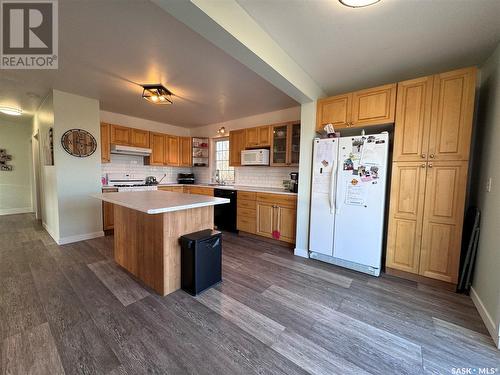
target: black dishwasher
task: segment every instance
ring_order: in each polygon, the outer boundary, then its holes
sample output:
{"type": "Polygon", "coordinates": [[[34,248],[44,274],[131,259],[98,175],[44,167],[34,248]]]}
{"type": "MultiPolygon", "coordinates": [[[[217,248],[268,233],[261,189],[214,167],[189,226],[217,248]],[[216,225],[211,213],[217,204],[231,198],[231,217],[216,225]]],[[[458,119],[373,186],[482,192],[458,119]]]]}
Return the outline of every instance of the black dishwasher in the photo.
{"type": "Polygon", "coordinates": [[[224,198],[230,199],[230,203],[217,205],[214,206],[214,223],[217,229],[227,231],[233,232],[237,232],[237,228],[236,224],[237,218],[237,193],[235,190],[225,189],[214,189],[214,196],[224,198]]]}

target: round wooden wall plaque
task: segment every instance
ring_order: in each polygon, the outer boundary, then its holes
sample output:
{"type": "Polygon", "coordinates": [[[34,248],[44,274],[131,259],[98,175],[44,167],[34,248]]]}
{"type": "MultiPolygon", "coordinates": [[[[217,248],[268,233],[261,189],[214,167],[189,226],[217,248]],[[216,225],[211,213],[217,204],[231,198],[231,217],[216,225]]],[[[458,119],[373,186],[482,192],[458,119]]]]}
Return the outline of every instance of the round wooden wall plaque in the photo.
{"type": "Polygon", "coordinates": [[[76,157],[87,157],[91,155],[96,151],[97,145],[96,138],[95,140],[94,136],[85,130],[81,129],[70,129],[64,133],[61,139],[61,143],[65,151],[72,155],[76,157]]]}

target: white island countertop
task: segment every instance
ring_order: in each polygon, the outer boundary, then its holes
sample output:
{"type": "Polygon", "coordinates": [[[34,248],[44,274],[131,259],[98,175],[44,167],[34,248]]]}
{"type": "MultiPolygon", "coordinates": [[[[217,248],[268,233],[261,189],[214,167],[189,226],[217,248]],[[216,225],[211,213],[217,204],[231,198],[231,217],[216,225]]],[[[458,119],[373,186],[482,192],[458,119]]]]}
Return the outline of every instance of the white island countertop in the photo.
{"type": "Polygon", "coordinates": [[[129,208],[135,210],[149,214],[158,214],[167,212],[171,212],[189,209],[216,205],[230,203],[229,199],[192,194],[188,194],[165,191],[138,191],[134,192],[111,192],[92,195],[94,197],[106,202],[129,208]]]}

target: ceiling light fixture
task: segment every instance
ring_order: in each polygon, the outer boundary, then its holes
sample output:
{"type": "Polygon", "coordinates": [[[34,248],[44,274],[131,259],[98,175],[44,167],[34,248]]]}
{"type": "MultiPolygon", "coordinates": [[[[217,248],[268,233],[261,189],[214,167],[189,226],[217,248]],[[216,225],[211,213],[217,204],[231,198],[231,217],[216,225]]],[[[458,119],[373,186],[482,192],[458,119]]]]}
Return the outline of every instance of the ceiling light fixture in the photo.
{"type": "Polygon", "coordinates": [[[154,84],[152,85],[142,85],[143,89],[142,97],[148,101],[155,104],[173,104],[172,97],[172,93],[166,88],[160,84],[154,84]]]}
{"type": "Polygon", "coordinates": [[[365,7],[371,5],[372,5],[380,1],[381,0],[339,0],[340,3],[348,7],[355,8],[365,7]]]}
{"type": "Polygon", "coordinates": [[[226,131],[225,127],[220,127],[217,132],[219,136],[224,136],[226,132],[226,131]]]}
{"type": "Polygon", "coordinates": [[[18,108],[8,107],[0,106],[0,112],[1,112],[8,115],[15,116],[21,116],[23,112],[22,109],[18,108]]]}

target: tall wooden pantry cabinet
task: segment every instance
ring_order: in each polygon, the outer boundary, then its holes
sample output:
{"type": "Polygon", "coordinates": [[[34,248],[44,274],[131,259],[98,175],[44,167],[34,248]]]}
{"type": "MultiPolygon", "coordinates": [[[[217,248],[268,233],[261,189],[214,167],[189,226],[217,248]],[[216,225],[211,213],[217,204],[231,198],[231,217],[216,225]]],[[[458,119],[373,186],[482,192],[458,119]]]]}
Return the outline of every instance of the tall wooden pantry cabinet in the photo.
{"type": "Polygon", "coordinates": [[[473,117],[476,75],[476,68],[467,68],[398,83],[389,219],[387,246],[386,271],[399,274],[405,273],[419,275],[453,284],[457,284],[461,249],[461,242],[473,117]]]}

